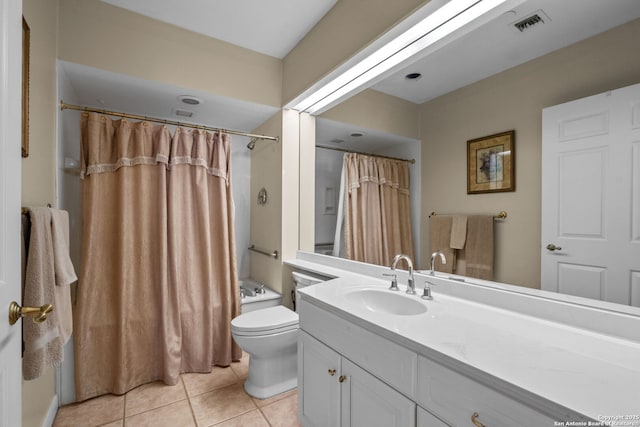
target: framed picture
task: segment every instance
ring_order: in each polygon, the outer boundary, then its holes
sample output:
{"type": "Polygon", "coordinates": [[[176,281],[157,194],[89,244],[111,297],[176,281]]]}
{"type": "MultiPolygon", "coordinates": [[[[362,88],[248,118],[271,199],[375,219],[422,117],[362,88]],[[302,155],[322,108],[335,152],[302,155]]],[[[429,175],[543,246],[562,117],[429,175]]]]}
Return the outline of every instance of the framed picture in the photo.
{"type": "Polygon", "coordinates": [[[29,73],[30,51],[30,29],[26,21],[23,16],[22,21],[22,51],[23,55],[22,64],[22,158],[28,157],[29,153],[29,73]]]}
{"type": "Polygon", "coordinates": [[[467,169],[468,179],[467,194],[515,191],[515,131],[514,130],[467,141],[467,169]]]}

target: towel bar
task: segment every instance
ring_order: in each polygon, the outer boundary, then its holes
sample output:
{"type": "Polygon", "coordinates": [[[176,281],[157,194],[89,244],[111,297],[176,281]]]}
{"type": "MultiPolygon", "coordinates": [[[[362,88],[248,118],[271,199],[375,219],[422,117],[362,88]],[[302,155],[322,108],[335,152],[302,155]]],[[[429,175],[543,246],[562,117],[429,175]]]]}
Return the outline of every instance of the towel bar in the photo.
{"type": "MultiPolygon", "coordinates": [[[[494,215],[493,219],[506,219],[508,214],[507,213],[506,211],[502,211],[497,214],[499,215],[494,215]]],[[[429,216],[429,218],[436,215],[436,213],[435,212],[431,212],[429,216]]],[[[438,215],[442,215],[444,214],[440,214],[438,215]]]]}
{"type": "Polygon", "coordinates": [[[256,248],[255,245],[251,245],[248,249],[249,250],[258,253],[268,256],[272,257],[275,259],[279,258],[278,257],[278,251],[276,250],[269,252],[268,251],[256,248]]]}

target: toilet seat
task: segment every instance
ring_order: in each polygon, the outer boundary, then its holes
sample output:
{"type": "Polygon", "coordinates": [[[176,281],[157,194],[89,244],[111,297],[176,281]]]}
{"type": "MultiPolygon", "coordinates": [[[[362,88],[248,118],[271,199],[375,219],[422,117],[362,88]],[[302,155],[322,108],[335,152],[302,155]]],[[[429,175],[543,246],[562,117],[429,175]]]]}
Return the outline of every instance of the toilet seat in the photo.
{"type": "Polygon", "coordinates": [[[298,314],[283,306],[275,306],[246,313],[236,317],[231,322],[232,333],[237,335],[246,336],[258,336],[275,334],[297,329],[299,328],[299,319],[298,314]]]}

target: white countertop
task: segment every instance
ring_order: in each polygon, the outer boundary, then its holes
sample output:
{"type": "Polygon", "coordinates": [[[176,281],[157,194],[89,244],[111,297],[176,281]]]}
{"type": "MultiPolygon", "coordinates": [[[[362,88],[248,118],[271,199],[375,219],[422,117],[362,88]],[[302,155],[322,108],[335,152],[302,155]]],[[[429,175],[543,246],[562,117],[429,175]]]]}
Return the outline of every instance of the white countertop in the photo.
{"type": "MultiPolygon", "coordinates": [[[[426,313],[406,316],[375,312],[344,296],[348,292],[366,288],[387,290],[389,282],[367,274],[360,266],[356,265],[359,275],[343,269],[322,266],[309,261],[297,260],[288,264],[337,277],[336,279],[300,290],[302,297],[402,345],[471,376],[497,379],[506,392],[526,392],[528,398],[537,403],[552,402],[571,411],[596,420],[602,420],[603,416],[640,415],[640,342],[626,339],[477,302],[439,292],[438,288],[447,286],[446,279],[435,279],[434,298],[431,302],[420,299],[422,285],[417,285],[418,296],[404,295],[405,285],[400,285],[402,296],[419,302],[427,307],[426,313]]],[[[616,425],[640,425],[640,419],[635,423],[616,425]]]]}

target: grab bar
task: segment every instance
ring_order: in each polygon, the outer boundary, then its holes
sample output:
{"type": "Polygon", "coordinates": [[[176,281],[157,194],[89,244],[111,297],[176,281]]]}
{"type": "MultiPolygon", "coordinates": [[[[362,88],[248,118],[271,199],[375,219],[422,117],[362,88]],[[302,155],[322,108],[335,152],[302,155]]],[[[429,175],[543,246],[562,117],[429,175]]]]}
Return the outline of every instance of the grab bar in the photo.
{"type": "Polygon", "coordinates": [[[251,245],[248,249],[248,250],[265,255],[277,259],[278,257],[278,252],[279,251],[275,250],[272,252],[268,252],[268,251],[256,248],[255,245],[251,245]]]}

